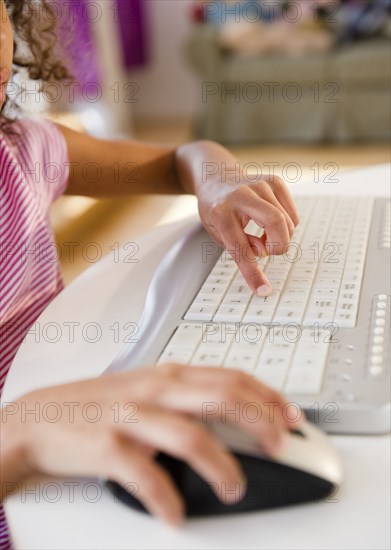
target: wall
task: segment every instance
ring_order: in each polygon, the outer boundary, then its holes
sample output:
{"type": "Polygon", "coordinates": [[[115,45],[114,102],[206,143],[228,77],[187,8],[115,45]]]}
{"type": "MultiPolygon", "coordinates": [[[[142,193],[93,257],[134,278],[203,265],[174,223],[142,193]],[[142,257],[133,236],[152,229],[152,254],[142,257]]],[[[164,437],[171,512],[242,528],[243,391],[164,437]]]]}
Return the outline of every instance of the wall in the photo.
{"type": "Polygon", "coordinates": [[[200,82],[194,72],[187,64],[182,47],[191,32],[191,12],[192,0],[144,0],[148,19],[151,57],[149,65],[145,68],[131,71],[129,78],[140,86],[139,97],[139,102],[133,105],[133,114],[135,118],[188,118],[196,112],[201,86],[200,82]]]}

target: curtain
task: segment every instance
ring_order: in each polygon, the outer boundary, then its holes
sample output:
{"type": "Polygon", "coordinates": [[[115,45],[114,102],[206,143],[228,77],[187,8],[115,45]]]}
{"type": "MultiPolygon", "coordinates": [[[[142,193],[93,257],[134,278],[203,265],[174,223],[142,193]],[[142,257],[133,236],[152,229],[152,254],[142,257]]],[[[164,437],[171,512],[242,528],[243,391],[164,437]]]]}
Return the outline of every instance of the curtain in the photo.
{"type": "Polygon", "coordinates": [[[120,38],[122,46],[123,58],[124,65],[126,69],[130,69],[134,67],[139,67],[145,65],[148,60],[148,44],[146,18],[146,9],[145,0],[120,0],[116,0],[118,17],[120,38]]]}
{"type": "MultiPolygon", "coordinates": [[[[96,24],[99,17],[99,3],[88,0],[69,0],[62,4],[52,3],[62,8],[56,11],[59,18],[59,24],[60,46],[62,54],[66,56],[71,73],[82,89],[90,83],[101,85],[101,77],[99,60],[92,30],[92,25],[96,24]]],[[[124,68],[129,69],[146,65],[148,58],[148,50],[145,8],[144,0],[111,0],[113,17],[117,26],[124,68]]]]}

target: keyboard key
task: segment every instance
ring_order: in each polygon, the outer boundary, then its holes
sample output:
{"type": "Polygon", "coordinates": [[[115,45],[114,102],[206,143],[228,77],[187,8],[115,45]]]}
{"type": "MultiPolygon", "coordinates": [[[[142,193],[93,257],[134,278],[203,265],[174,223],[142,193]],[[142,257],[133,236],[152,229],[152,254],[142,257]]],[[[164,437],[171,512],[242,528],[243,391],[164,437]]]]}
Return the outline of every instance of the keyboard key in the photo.
{"type": "Polygon", "coordinates": [[[217,304],[209,304],[211,305],[204,304],[194,303],[190,308],[185,315],[184,319],[190,321],[211,321],[215,312],[217,308],[217,304]]]}
{"type": "Polygon", "coordinates": [[[356,289],[352,291],[341,291],[339,295],[339,301],[350,300],[357,301],[358,303],[359,299],[359,291],[360,290],[356,289]]]}
{"type": "Polygon", "coordinates": [[[290,271],[291,264],[284,256],[271,256],[269,262],[265,271],[267,271],[267,269],[274,270],[290,271]]]}
{"type": "Polygon", "coordinates": [[[196,303],[201,304],[219,304],[221,301],[221,296],[220,296],[216,294],[201,294],[201,293],[197,295],[196,299],[196,303]]]}
{"type": "Polygon", "coordinates": [[[289,307],[297,309],[304,309],[307,303],[307,299],[303,299],[287,296],[282,296],[279,302],[279,306],[289,307]]]}
{"type": "Polygon", "coordinates": [[[202,336],[203,326],[200,324],[190,324],[184,323],[178,327],[176,331],[172,337],[170,343],[174,349],[194,349],[200,343],[202,336]]]}
{"type": "Polygon", "coordinates": [[[222,366],[226,352],[226,349],[214,349],[210,350],[201,345],[200,347],[196,352],[193,357],[190,364],[193,366],[204,366],[217,367],[222,366]]]}
{"type": "Polygon", "coordinates": [[[214,321],[219,322],[240,322],[243,316],[246,309],[246,305],[241,304],[236,306],[230,305],[221,305],[214,317],[214,321]]]}
{"type": "Polygon", "coordinates": [[[350,280],[346,280],[344,279],[341,284],[341,291],[344,292],[348,291],[350,292],[359,293],[360,288],[360,284],[356,282],[350,282],[350,280]]]}
{"type": "Polygon", "coordinates": [[[224,368],[234,368],[246,371],[247,372],[253,372],[260,350],[261,349],[254,346],[253,348],[246,350],[236,347],[232,347],[227,356],[224,362],[224,368]]]}
{"type": "Polygon", "coordinates": [[[278,322],[284,324],[292,322],[297,324],[301,323],[304,313],[304,307],[295,308],[287,307],[279,307],[275,313],[272,321],[278,322]]]}
{"type": "Polygon", "coordinates": [[[188,364],[193,354],[193,349],[175,349],[170,346],[162,353],[157,363],[158,364],[169,362],[172,362],[184,364],[188,364]]]}
{"type": "Polygon", "coordinates": [[[238,348],[241,347],[249,348],[256,346],[260,347],[267,336],[268,332],[268,328],[258,323],[253,323],[249,324],[241,325],[236,332],[234,339],[233,345],[238,348]]]}
{"type": "Polygon", "coordinates": [[[229,288],[226,295],[228,297],[244,297],[248,298],[253,295],[253,293],[249,287],[247,283],[233,283],[229,288]]]}
{"type": "Polygon", "coordinates": [[[262,355],[269,357],[276,355],[280,357],[284,356],[288,361],[293,353],[295,347],[295,343],[287,341],[280,339],[273,341],[266,341],[264,345],[262,355]]]}
{"type": "Polygon", "coordinates": [[[264,323],[269,322],[272,320],[274,312],[274,308],[266,308],[255,306],[250,305],[243,318],[243,323],[264,323]]]}
{"type": "Polygon", "coordinates": [[[243,296],[230,296],[226,295],[226,296],[221,303],[221,306],[234,306],[232,307],[242,306],[246,307],[249,301],[249,297],[243,296]]]}
{"type": "Polygon", "coordinates": [[[337,304],[337,300],[335,299],[322,299],[316,298],[314,299],[310,299],[310,300],[308,304],[308,311],[312,311],[316,312],[319,311],[330,311],[334,312],[335,309],[337,304]]]}
{"type": "Polygon", "coordinates": [[[316,299],[337,299],[339,293],[339,289],[337,288],[314,288],[312,292],[311,298],[316,299]]]}
{"type": "Polygon", "coordinates": [[[298,343],[296,347],[295,353],[297,356],[304,355],[320,355],[323,359],[327,356],[329,349],[329,343],[325,339],[324,335],[319,338],[315,339],[315,335],[311,335],[313,336],[307,339],[302,337],[298,343]]]}
{"type": "Polygon", "coordinates": [[[355,327],[356,323],[356,314],[342,311],[337,311],[334,317],[334,322],[341,328],[351,328],[355,327]]]}
{"type": "Polygon", "coordinates": [[[275,291],[281,291],[284,286],[285,282],[285,281],[281,279],[279,280],[274,280],[270,281],[271,283],[272,289],[275,291]]]}
{"type": "Polygon", "coordinates": [[[315,289],[320,288],[339,288],[340,284],[340,279],[338,278],[326,277],[317,277],[314,283],[314,287],[315,289]]]}
{"type": "Polygon", "coordinates": [[[317,274],[320,277],[325,278],[329,278],[329,277],[333,278],[338,277],[340,280],[342,277],[343,270],[342,268],[338,268],[320,267],[317,274]]]}
{"type": "Polygon", "coordinates": [[[260,381],[278,391],[282,390],[289,368],[289,362],[290,360],[288,356],[284,354],[281,355],[275,354],[270,355],[262,353],[260,358],[255,368],[254,376],[260,381]]]}
{"type": "Polygon", "coordinates": [[[317,354],[307,355],[295,354],[284,391],[288,394],[316,395],[320,392],[321,388],[326,360],[326,356],[323,354],[317,354]]]}
{"type": "Polygon", "coordinates": [[[289,288],[285,288],[281,294],[280,301],[281,304],[283,300],[288,299],[296,299],[307,300],[309,295],[309,290],[305,289],[289,288]]]}
{"type": "Polygon", "coordinates": [[[221,266],[217,266],[212,269],[212,270],[210,274],[211,277],[226,277],[230,279],[228,280],[232,280],[233,276],[234,276],[235,270],[232,268],[221,266]]]}
{"type": "Polygon", "coordinates": [[[222,286],[225,288],[228,286],[231,280],[231,277],[227,276],[209,276],[207,282],[208,280],[208,284],[213,286],[213,287],[217,285],[222,286]]]}
{"type": "Polygon", "coordinates": [[[274,281],[279,281],[279,280],[283,281],[287,278],[288,270],[276,269],[267,269],[266,268],[265,273],[267,277],[271,283],[274,281]]]}
{"type": "Polygon", "coordinates": [[[314,278],[317,268],[317,266],[313,265],[309,267],[305,267],[299,264],[292,269],[291,273],[291,277],[300,278],[314,278]]]}
{"type": "Polygon", "coordinates": [[[333,322],[335,319],[334,313],[332,310],[326,311],[320,311],[310,310],[305,313],[304,319],[302,323],[304,327],[310,327],[315,324],[317,324],[323,327],[328,323],[333,322]]]}
{"type": "Polygon", "coordinates": [[[236,325],[232,323],[217,323],[213,322],[211,323],[207,323],[203,325],[202,342],[204,344],[210,344],[213,348],[217,345],[233,342],[237,331],[236,325]]]}
{"type": "Polygon", "coordinates": [[[308,278],[296,277],[292,277],[288,279],[286,289],[290,289],[294,288],[299,289],[310,289],[312,285],[312,279],[308,278]]]}
{"type": "Polygon", "coordinates": [[[250,305],[251,306],[256,306],[261,308],[265,308],[270,307],[274,308],[278,302],[280,297],[280,292],[275,290],[273,290],[273,292],[268,296],[262,297],[254,295],[251,300],[250,305]]]}
{"type": "Polygon", "coordinates": [[[323,373],[319,371],[314,371],[312,372],[304,370],[291,370],[288,380],[284,389],[284,392],[288,394],[315,395],[319,394],[322,386],[323,373]]]}
{"type": "Polygon", "coordinates": [[[228,285],[218,284],[209,284],[209,282],[206,282],[201,288],[199,292],[199,295],[204,295],[202,296],[211,295],[223,296],[226,290],[227,286],[228,285]]]}

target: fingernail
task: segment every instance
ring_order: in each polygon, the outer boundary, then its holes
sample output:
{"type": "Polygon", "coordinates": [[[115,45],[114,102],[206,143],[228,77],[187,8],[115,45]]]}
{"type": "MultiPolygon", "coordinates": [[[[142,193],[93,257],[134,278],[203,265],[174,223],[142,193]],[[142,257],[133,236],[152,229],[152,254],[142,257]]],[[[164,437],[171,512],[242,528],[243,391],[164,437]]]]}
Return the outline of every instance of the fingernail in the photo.
{"type": "Polygon", "coordinates": [[[237,503],[241,501],[244,497],[246,493],[247,489],[247,481],[243,479],[243,481],[240,481],[233,484],[229,484],[229,488],[225,487],[225,484],[222,492],[218,496],[223,503],[227,505],[232,505],[237,503]]]}
{"type": "Polygon", "coordinates": [[[183,515],[174,515],[176,516],[171,516],[168,520],[169,525],[170,525],[175,528],[179,528],[183,526],[185,519],[183,515]]]}
{"type": "Polygon", "coordinates": [[[268,285],[264,284],[257,288],[256,294],[261,297],[270,295],[272,291],[271,287],[268,285]]]}

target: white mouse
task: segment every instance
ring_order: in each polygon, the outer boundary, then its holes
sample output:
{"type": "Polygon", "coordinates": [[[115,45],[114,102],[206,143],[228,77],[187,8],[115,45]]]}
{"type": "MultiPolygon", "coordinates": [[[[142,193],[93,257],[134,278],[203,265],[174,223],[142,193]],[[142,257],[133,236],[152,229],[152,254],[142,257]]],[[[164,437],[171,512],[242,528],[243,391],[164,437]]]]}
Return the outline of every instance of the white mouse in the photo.
{"type": "MultiPolygon", "coordinates": [[[[241,464],[247,479],[247,489],[242,499],[234,504],[224,504],[216,495],[210,484],[206,482],[184,462],[163,453],[159,454],[156,459],[159,464],[168,471],[185,499],[187,516],[201,516],[236,513],[240,512],[265,509],[305,502],[324,500],[337,489],[342,480],[342,467],[339,458],[328,437],[317,427],[305,420],[299,431],[284,434],[285,441],[281,451],[272,458],[263,454],[255,440],[231,424],[225,423],[214,423],[208,424],[209,429],[231,450],[241,464]]],[[[109,481],[108,485],[119,500],[136,509],[145,511],[143,505],[132,495],[116,483],[109,481]]]]}
{"type": "Polygon", "coordinates": [[[228,422],[211,424],[211,431],[234,452],[275,462],[316,476],[336,485],[340,484],[342,480],[342,467],[339,457],[328,436],[313,424],[308,421],[304,421],[299,430],[285,433],[283,437],[283,445],[281,450],[271,458],[261,453],[256,440],[249,435],[228,422]]]}

